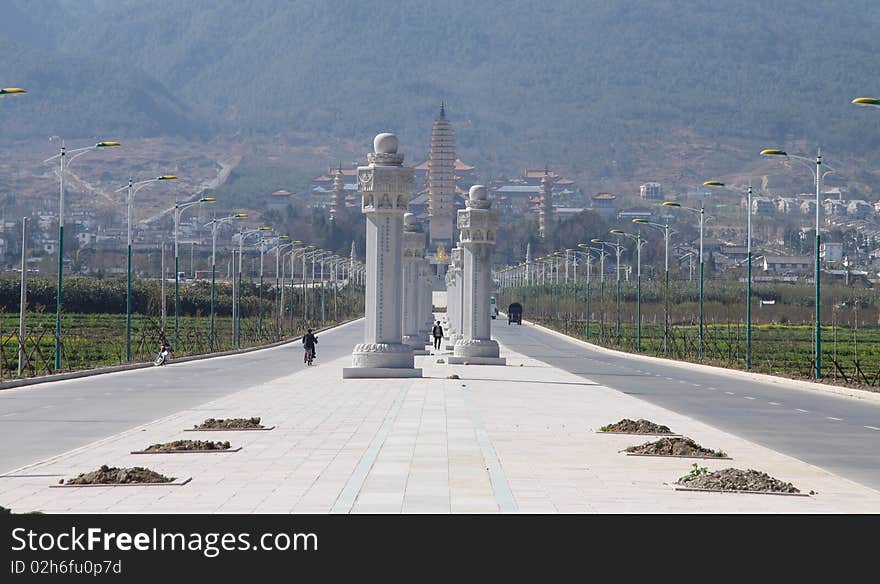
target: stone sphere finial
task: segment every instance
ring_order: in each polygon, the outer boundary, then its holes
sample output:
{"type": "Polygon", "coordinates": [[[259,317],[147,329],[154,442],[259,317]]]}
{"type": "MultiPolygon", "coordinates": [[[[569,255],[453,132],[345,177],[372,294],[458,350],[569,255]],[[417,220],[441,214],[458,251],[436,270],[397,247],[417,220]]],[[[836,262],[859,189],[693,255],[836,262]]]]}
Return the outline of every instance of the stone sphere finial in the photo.
{"type": "Polygon", "coordinates": [[[392,133],[379,133],[374,139],[374,152],[378,154],[397,154],[399,146],[399,141],[396,135],[392,133]]]}
{"type": "Polygon", "coordinates": [[[416,223],[416,219],[413,213],[408,212],[404,214],[403,221],[405,227],[415,227],[416,223]]]}
{"type": "Polygon", "coordinates": [[[484,185],[472,185],[469,190],[469,199],[472,201],[486,201],[488,197],[488,191],[484,185]]]}

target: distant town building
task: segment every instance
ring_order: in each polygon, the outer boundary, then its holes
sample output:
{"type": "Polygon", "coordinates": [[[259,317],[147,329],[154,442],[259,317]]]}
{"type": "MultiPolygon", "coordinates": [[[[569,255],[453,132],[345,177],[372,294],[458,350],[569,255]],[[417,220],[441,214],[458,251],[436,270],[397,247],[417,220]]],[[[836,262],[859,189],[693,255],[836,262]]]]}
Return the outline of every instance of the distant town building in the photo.
{"type": "Polygon", "coordinates": [[[640,198],[644,200],[664,200],[663,190],[661,184],[656,182],[648,182],[640,186],[640,198]]]}
{"type": "Polygon", "coordinates": [[[814,261],[812,257],[806,256],[777,256],[765,255],[763,261],[763,270],[766,272],[787,273],[798,272],[808,272],[812,268],[814,261]]]}
{"type": "Polygon", "coordinates": [[[619,220],[630,221],[635,218],[649,219],[653,217],[653,212],[650,208],[638,207],[619,211],[617,215],[619,220]]]}
{"type": "Polygon", "coordinates": [[[820,258],[824,259],[825,262],[832,263],[840,262],[843,260],[844,254],[843,256],[844,248],[843,243],[835,242],[828,242],[820,244],[820,258]]]}
{"type": "Polygon", "coordinates": [[[777,208],[775,204],[769,199],[761,197],[757,197],[752,199],[752,214],[758,216],[771,216],[776,213],[777,208]]]}
{"type": "Polygon", "coordinates": [[[271,193],[269,197],[268,208],[279,210],[286,208],[290,202],[291,192],[281,189],[271,193]]]}
{"type": "Polygon", "coordinates": [[[607,220],[614,216],[616,209],[616,195],[608,193],[599,193],[592,196],[590,209],[594,211],[607,220]]]}

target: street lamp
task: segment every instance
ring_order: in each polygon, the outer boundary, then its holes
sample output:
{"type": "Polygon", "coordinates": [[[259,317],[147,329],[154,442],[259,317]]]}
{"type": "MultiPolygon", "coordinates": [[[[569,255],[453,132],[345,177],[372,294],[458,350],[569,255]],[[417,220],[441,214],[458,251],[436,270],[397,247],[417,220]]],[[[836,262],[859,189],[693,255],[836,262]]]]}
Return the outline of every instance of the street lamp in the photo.
{"type": "MultiPolygon", "coordinates": [[[[604,269],[605,258],[608,254],[603,247],[595,248],[585,243],[577,243],[578,247],[585,250],[588,258],[587,291],[586,305],[587,315],[585,330],[585,337],[589,339],[590,302],[591,298],[590,275],[591,262],[589,261],[591,252],[595,252],[599,255],[600,263],[600,302],[604,302],[604,290],[605,268],[604,269]]],[[[602,324],[604,327],[604,307],[603,305],[602,316],[602,324]]]]}
{"type": "Polygon", "coordinates": [[[126,362],[131,361],[131,347],[132,289],[132,217],[134,197],[137,192],[147,185],[157,182],[163,181],[176,180],[178,176],[170,175],[163,175],[158,177],[141,181],[135,183],[131,175],[126,186],[120,188],[115,192],[127,191],[127,275],[126,298],[126,362]]]}
{"type": "Polygon", "coordinates": [[[175,311],[174,334],[174,350],[178,350],[179,338],[179,237],[178,239],[179,226],[183,211],[193,206],[217,201],[215,197],[207,196],[193,201],[182,203],[176,202],[173,208],[174,230],[174,250],[175,272],[175,311]]]}
{"type": "Polygon", "coordinates": [[[692,212],[697,213],[699,217],[699,327],[698,331],[699,341],[699,357],[703,359],[704,353],[704,249],[704,233],[705,211],[703,201],[698,209],[693,207],[686,207],[677,202],[667,201],[661,204],[667,207],[678,208],[692,212]]]}
{"type": "MultiPolygon", "coordinates": [[[[817,154],[815,160],[805,157],[791,154],[779,149],[765,149],[759,153],[764,156],[779,157],[796,160],[809,168],[814,178],[816,189],[816,214],[815,227],[816,231],[815,246],[815,336],[814,347],[815,379],[821,379],[821,349],[820,304],[820,232],[821,196],[823,180],[826,175],[832,173],[834,169],[822,170],[822,162],[821,149],[817,150],[817,154]]],[[[868,103],[865,105],[874,105],[868,103]]]]}
{"type": "Polygon", "coordinates": [[[216,271],[216,248],[218,227],[223,224],[237,220],[246,219],[249,215],[246,213],[238,213],[219,219],[214,219],[204,226],[211,225],[212,239],[211,268],[212,273],[211,278],[210,325],[210,350],[214,353],[215,347],[215,293],[216,271]]]}
{"type": "Polygon", "coordinates": [[[622,249],[622,245],[619,240],[616,242],[608,242],[598,238],[593,238],[590,242],[607,246],[615,250],[616,258],[615,270],[616,276],[616,311],[617,315],[616,330],[616,343],[620,346],[621,330],[621,294],[620,287],[621,283],[620,274],[620,258],[622,249]]]}
{"type": "Polygon", "coordinates": [[[239,233],[239,256],[238,279],[238,296],[237,301],[238,303],[234,322],[236,347],[240,349],[241,302],[243,294],[242,282],[243,250],[245,239],[251,235],[258,234],[262,237],[262,233],[266,232],[273,231],[273,228],[269,226],[262,226],[255,229],[246,230],[242,227],[239,233]]]}
{"type": "MultiPolygon", "coordinates": [[[[751,327],[752,323],[751,312],[752,259],[752,198],[753,192],[750,184],[747,191],[747,254],[746,263],[747,267],[746,306],[746,362],[745,366],[747,370],[751,368],[751,327]]],[[[726,184],[720,181],[711,180],[703,183],[704,186],[714,188],[725,188],[726,184]]]]}
{"type": "Polygon", "coordinates": [[[639,230],[635,235],[627,233],[620,229],[613,229],[609,232],[619,236],[621,235],[634,240],[636,242],[637,258],[637,352],[641,352],[641,328],[642,324],[641,307],[641,248],[646,242],[642,239],[639,230]]]}
{"type": "Polygon", "coordinates": [[[0,88],[0,98],[11,96],[24,94],[28,92],[24,88],[11,87],[7,88],[0,88]]]}
{"type": "Polygon", "coordinates": [[[664,224],[651,222],[642,218],[635,218],[631,222],[642,225],[647,225],[653,228],[661,230],[663,232],[665,252],[664,257],[665,284],[664,301],[664,336],[663,347],[664,353],[668,354],[669,346],[668,342],[669,336],[669,247],[671,231],[669,228],[668,218],[664,224]]]}
{"type": "Polygon", "coordinates": [[[851,103],[860,106],[865,107],[869,107],[880,108],[880,99],[867,97],[854,98],[851,103]]]}
{"type": "MultiPolygon", "coordinates": [[[[64,223],[64,172],[76,158],[90,151],[107,148],[119,147],[121,143],[114,141],[102,141],[93,145],[67,151],[63,139],[59,154],[46,159],[45,164],[59,158],[60,167],[59,172],[59,229],[58,252],[58,274],[56,296],[56,322],[55,345],[55,356],[54,371],[60,370],[61,365],[61,317],[63,282],[64,223]]],[[[7,88],[7,95],[25,92],[19,88],[7,88]]]]}

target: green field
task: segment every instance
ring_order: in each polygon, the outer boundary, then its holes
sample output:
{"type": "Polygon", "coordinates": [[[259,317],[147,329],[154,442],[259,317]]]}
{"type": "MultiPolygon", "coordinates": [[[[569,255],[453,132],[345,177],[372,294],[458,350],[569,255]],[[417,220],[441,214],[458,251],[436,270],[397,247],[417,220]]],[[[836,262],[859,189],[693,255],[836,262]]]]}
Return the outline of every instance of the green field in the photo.
{"type": "MultiPolygon", "coordinates": [[[[670,297],[668,336],[664,347],[664,305],[661,293],[648,287],[642,304],[641,352],[650,355],[741,369],[746,369],[746,346],[745,304],[736,283],[727,285],[727,298],[723,297],[725,286],[715,282],[712,300],[704,303],[703,351],[700,355],[698,308],[689,288],[670,297]]],[[[523,304],[525,318],[572,336],[604,346],[634,352],[638,350],[638,332],[635,297],[629,285],[621,294],[621,325],[618,339],[616,291],[608,284],[603,295],[591,289],[589,335],[586,324],[586,290],[551,286],[502,291],[497,300],[501,308],[516,299],[523,304]]],[[[876,323],[880,300],[872,291],[823,288],[827,308],[823,301],[821,370],[823,379],[861,387],[880,387],[880,326],[876,323]]],[[[753,298],[751,352],[751,370],[808,380],[814,376],[814,341],[812,287],[782,285],[775,290],[765,286],[763,293],[780,299],[775,305],[763,307],[753,298]]]]}

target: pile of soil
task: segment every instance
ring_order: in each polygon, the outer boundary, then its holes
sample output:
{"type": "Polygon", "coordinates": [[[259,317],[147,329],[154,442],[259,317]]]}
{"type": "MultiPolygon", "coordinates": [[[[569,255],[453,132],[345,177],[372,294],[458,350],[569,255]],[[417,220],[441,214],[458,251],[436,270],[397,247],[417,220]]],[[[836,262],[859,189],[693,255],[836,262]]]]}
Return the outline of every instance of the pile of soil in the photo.
{"type": "Polygon", "coordinates": [[[624,450],[629,453],[673,456],[721,457],[726,457],[725,453],[721,451],[715,451],[701,446],[689,438],[677,438],[662,438],[654,442],[648,442],[641,445],[628,447],[624,450]]]}
{"type": "Polygon", "coordinates": [[[87,473],[80,474],[78,477],[66,480],[63,484],[74,485],[97,484],[117,484],[140,483],[166,483],[175,481],[174,477],[167,477],[156,472],[142,467],[120,468],[103,465],[98,470],[87,473]]]}
{"type": "Polygon", "coordinates": [[[791,484],[776,479],[762,472],[751,469],[746,470],[727,468],[712,473],[698,474],[691,473],[678,479],[676,483],[689,488],[696,488],[718,490],[756,491],[779,493],[799,493],[800,491],[791,484]]]}
{"type": "Polygon", "coordinates": [[[243,418],[221,419],[208,418],[200,425],[193,426],[196,429],[232,429],[255,428],[264,428],[260,423],[261,417],[254,417],[252,418],[243,418]]]}
{"type": "Polygon", "coordinates": [[[148,452],[163,452],[184,451],[223,450],[231,449],[228,441],[221,442],[194,440],[178,440],[173,442],[154,444],[144,450],[148,452]]]}
{"type": "Polygon", "coordinates": [[[672,431],[667,426],[659,425],[644,419],[639,419],[637,422],[629,419],[622,419],[621,421],[601,427],[599,431],[606,432],[613,432],[639,434],[672,434],[672,431]]]}

